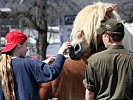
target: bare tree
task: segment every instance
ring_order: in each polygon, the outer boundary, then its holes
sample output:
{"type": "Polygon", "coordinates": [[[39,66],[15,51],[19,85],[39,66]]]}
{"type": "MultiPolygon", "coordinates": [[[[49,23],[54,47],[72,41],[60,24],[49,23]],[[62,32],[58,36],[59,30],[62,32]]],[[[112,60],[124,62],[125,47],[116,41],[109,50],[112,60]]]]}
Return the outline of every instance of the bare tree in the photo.
{"type": "Polygon", "coordinates": [[[46,55],[47,43],[47,15],[46,11],[47,7],[47,0],[30,0],[32,1],[24,0],[5,0],[5,7],[8,7],[12,9],[12,11],[11,12],[6,14],[6,17],[13,17],[17,18],[23,22],[25,22],[25,25],[29,26],[27,27],[32,27],[32,28],[37,30],[39,34],[38,35],[37,46],[38,47],[37,50],[38,57],[42,60],[45,59],[46,55]]]}

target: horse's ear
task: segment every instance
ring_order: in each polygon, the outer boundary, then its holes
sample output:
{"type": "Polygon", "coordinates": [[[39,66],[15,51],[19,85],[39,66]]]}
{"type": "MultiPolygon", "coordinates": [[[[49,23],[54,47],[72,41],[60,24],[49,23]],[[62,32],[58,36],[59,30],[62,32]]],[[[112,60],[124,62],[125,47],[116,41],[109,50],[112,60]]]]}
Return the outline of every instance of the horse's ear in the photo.
{"type": "Polygon", "coordinates": [[[110,14],[116,7],[116,4],[112,4],[111,6],[107,8],[106,14],[110,14]]]}

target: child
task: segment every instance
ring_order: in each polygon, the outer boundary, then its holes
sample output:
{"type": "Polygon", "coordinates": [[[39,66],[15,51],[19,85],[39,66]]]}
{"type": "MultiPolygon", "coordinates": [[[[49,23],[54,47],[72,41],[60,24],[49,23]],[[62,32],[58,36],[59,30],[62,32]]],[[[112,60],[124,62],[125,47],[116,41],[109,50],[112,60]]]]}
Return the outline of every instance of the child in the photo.
{"type": "Polygon", "coordinates": [[[5,38],[5,46],[2,51],[1,53],[0,62],[0,100],[39,100],[39,83],[42,82],[46,82],[54,80],[56,78],[60,75],[65,59],[64,54],[67,50],[71,48],[71,46],[69,42],[64,42],[58,52],[56,59],[52,65],[52,67],[51,67],[47,64],[41,61],[37,60],[33,60],[25,57],[27,51],[27,41],[28,37],[23,33],[19,31],[12,31],[8,33],[5,38]]]}

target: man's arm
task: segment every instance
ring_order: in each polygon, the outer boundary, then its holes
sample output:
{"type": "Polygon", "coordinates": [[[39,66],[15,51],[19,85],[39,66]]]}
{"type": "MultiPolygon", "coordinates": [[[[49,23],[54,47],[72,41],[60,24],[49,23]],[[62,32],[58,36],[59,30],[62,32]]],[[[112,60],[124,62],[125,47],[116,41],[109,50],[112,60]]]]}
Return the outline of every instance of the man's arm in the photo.
{"type": "Polygon", "coordinates": [[[90,90],[86,89],[85,96],[85,100],[94,100],[94,92],[93,92],[90,90]]]}

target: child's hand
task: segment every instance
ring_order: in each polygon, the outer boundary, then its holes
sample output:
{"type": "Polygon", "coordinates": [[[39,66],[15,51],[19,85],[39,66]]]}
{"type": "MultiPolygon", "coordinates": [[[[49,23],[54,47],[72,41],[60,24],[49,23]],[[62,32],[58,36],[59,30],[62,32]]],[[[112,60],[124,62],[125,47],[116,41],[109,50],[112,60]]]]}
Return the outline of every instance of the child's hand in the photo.
{"type": "Polygon", "coordinates": [[[72,45],[68,42],[64,42],[60,48],[58,52],[58,54],[62,54],[63,55],[66,51],[72,47],[72,45]]]}

